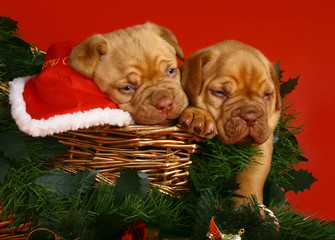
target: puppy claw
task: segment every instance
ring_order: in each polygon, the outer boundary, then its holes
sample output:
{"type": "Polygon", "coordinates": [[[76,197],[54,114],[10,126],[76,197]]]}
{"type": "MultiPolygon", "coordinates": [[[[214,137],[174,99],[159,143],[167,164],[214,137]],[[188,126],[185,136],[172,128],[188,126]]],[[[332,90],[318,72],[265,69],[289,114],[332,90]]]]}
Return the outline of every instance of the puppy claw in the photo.
{"type": "Polygon", "coordinates": [[[193,127],[193,132],[197,134],[198,135],[203,135],[201,134],[202,132],[202,123],[198,123],[197,125],[193,127]]]}
{"type": "Polygon", "coordinates": [[[211,136],[214,132],[214,131],[213,127],[212,127],[208,128],[208,129],[205,133],[206,138],[207,136],[211,136]]]}
{"type": "Polygon", "coordinates": [[[217,135],[217,133],[218,132],[214,131],[214,129],[210,131],[207,131],[204,136],[205,138],[210,139],[217,135]]]}
{"type": "Polygon", "coordinates": [[[187,120],[180,121],[180,124],[184,129],[189,130],[190,129],[191,119],[185,119],[187,120]]]}

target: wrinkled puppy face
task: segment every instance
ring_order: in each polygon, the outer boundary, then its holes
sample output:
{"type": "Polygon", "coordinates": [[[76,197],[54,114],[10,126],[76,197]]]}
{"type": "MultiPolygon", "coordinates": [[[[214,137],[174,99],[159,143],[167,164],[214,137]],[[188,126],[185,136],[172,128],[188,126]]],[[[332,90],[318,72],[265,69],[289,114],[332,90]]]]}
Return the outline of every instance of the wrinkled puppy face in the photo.
{"type": "MultiPolygon", "coordinates": [[[[219,140],[226,144],[239,144],[243,145],[256,144],[261,144],[265,142],[273,131],[278,121],[280,114],[279,80],[276,72],[272,64],[257,50],[237,41],[229,40],[215,45],[196,54],[195,59],[191,66],[195,61],[201,70],[196,72],[200,73],[201,83],[198,83],[197,95],[190,98],[193,105],[208,110],[211,114],[216,122],[219,140]]],[[[187,93],[191,92],[195,93],[196,89],[187,89],[191,88],[192,82],[184,83],[187,93]]],[[[184,66],[189,67],[187,61],[184,66]]],[[[185,75],[190,73],[187,69],[185,75]]]]}
{"type": "Polygon", "coordinates": [[[70,58],[70,66],[86,77],[92,78],[102,91],[108,94],[109,98],[113,101],[118,104],[119,108],[129,112],[135,121],[141,124],[164,124],[174,119],[177,119],[185,107],[189,104],[186,95],[181,87],[180,80],[180,74],[176,56],[183,60],[183,54],[174,35],[168,29],[149,23],[119,30],[105,35],[96,35],[90,38],[76,46],[71,53],[70,58]]]}

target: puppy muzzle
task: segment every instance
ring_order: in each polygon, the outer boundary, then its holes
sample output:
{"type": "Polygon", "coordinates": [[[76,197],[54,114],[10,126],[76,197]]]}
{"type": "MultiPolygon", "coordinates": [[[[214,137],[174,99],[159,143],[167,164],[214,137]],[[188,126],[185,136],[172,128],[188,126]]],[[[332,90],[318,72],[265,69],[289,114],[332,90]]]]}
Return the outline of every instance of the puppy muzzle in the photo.
{"type": "Polygon", "coordinates": [[[219,139],[226,144],[234,144],[245,145],[260,144],[264,143],[269,137],[271,132],[269,129],[268,123],[266,118],[266,114],[263,110],[258,107],[254,106],[245,106],[232,111],[229,118],[227,118],[221,121],[218,121],[219,139]]]}
{"type": "Polygon", "coordinates": [[[181,89],[165,88],[159,88],[158,86],[146,89],[141,92],[141,97],[137,98],[134,98],[132,106],[134,106],[133,108],[129,108],[128,110],[136,122],[142,124],[159,124],[166,125],[172,124],[173,120],[177,119],[181,113],[186,107],[188,103],[186,95],[181,89]]]}

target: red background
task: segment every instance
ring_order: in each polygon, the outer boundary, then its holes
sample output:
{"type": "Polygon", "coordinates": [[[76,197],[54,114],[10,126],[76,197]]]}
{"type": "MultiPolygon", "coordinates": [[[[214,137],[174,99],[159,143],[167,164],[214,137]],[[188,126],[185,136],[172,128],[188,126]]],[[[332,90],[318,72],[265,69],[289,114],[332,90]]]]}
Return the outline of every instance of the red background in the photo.
{"type": "Polygon", "coordinates": [[[95,33],[104,33],[149,21],[165,26],[175,33],[184,52],[186,58],[192,53],[199,49],[227,39],[237,39],[259,49],[273,62],[281,61],[281,67],[284,71],[284,79],[301,75],[297,88],[291,95],[297,111],[300,115],[299,123],[305,124],[305,130],[298,138],[301,145],[309,162],[300,166],[312,172],[319,181],[313,184],[311,189],[298,194],[288,193],[287,197],[292,204],[298,203],[298,209],[307,210],[325,218],[335,218],[335,207],[333,203],[334,177],[335,158],[333,152],[335,133],[334,128],[335,92],[335,80],[332,75],[334,67],[335,47],[335,27],[334,7],[331,0],[301,1],[284,0],[280,1],[244,1],[240,0],[228,1],[224,0],[216,1],[207,0],[202,2],[177,0],[163,1],[152,0],[90,1],[73,1],[69,0],[47,1],[38,0],[26,1],[7,1],[1,3],[0,15],[5,15],[19,22],[20,32],[25,40],[35,44],[42,50],[46,50],[50,44],[57,41],[70,40],[80,41],[95,33]]]}

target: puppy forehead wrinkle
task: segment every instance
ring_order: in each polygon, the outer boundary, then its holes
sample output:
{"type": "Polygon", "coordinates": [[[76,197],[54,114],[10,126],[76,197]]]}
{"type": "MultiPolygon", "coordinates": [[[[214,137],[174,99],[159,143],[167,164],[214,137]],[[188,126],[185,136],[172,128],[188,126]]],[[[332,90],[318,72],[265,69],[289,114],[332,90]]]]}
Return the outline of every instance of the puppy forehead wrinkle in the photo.
{"type": "Polygon", "coordinates": [[[104,35],[109,39],[112,48],[117,49],[122,53],[126,55],[131,56],[143,57],[148,54],[148,51],[152,52],[171,53],[175,56],[175,51],[172,46],[167,43],[161,38],[160,38],[156,32],[152,30],[150,23],[147,27],[143,27],[143,25],[134,26],[129,28],[116,30],[116,31],[104,35]]]}
{"type": "Polygon", "coordinates": [[[134,34],[134,36],[128,37],[124,39],[120,39],[115,37],[109,41],[112,41],[115,47],[114,46],[113,50],[110,55],[113,58],[119,59],[123,59],[129,62],[129,59],[133,59],[136,64],[140,63],[143,67],[141,68],[147,67],[159,66],[163,61],[170,62],[177,67],[178,63],[176,58],[174,49],[170,45],[166,44],[159,44],[165,41],[155,35],[149,32],[149,36],[141,34],[134,34]]]}
{"type": "Polygon", "coordinates": [[[255,86],[260,86],[264,79],[270,79],[270,74],[269,70],[263,61],[259,57],[255,55],[245,51],[241,50],[237,51],[228,58],[225,65],[222,69],[222,73],[223,72],[230,75],[238,83],[237,85],[241,88],[249,88],[255,86]]]}

